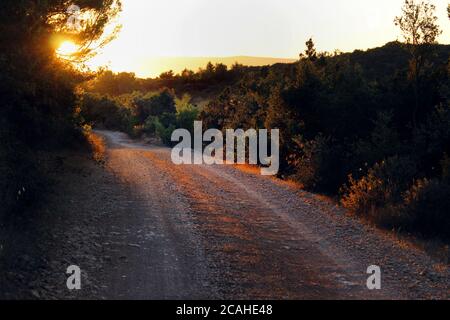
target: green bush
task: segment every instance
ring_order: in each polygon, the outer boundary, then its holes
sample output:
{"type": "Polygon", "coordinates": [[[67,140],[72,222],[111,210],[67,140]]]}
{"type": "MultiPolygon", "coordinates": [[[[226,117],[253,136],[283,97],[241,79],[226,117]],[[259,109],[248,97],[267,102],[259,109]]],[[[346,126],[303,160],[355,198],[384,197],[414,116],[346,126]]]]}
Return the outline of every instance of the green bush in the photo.
{"type": "Polygon", "coordinates": [[[142,129],[143,133],[150,135],[152,135],[156,133],[156,122],[160,121],[159,120],[157,116],[149,116],[144,123],[142,129]]]}
{"type": "Polygon", "coordinates": [[[159,116],[149,116],[144,123],[142,128],[142,132],[149,135],[157,135],[162,141],[166,145],[172,145],[171,138],[172,132],[176,129],[186,129],[193,133],[193,126],[194,122],[197,118],[198,114],[198,110],[194,107],[193,108],[180,111],[176,114],[170,113],[164,113],[159,116]]]}
{"type": "Polygon", "coordinates": [[[171,140],[171,136],[174,130],[176,129],[174,125],[172,124],[166,127],[161,122],[158,118],[156,118],[154,123],[155,127],[155,131],[157,135],[161,138],[161,140],[164,144],[169,146],[172,144],[171,140]]]}
{"type": "Polygon", "coordinates": [[[159,116],[165,113],[176,113],[175,97],[174,92],[166,88],[157,93],[150,93],[143,97],[135,99],[134,103],[135,105],[135,112],[138,118],[141,123],[145,122],[149,116],[159,116]]]}
{"type": "Polygon", "coordinates": [[[193,133],[193,129],[194,121],[198,120],[199,113],[198,109],[194,107],[186,109],[185,109],[178,112],[177,117],[177,128],[187,129],[188,130],[192,133],[193,133]]]}

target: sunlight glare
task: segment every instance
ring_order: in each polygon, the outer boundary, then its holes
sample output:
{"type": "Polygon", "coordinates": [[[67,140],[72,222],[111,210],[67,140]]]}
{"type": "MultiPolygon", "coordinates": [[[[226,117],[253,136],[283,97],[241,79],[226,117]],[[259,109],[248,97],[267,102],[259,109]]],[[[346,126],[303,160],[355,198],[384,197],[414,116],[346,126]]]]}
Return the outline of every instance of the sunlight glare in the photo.
{"type": "Polygon", "coordinates": [[[67,57],[72,55],[76,53],[78,49],[78,46],[71,41],[64,41],[59,47],[56,52],[57,52],[58,55],[62,57],[67,57]]]}

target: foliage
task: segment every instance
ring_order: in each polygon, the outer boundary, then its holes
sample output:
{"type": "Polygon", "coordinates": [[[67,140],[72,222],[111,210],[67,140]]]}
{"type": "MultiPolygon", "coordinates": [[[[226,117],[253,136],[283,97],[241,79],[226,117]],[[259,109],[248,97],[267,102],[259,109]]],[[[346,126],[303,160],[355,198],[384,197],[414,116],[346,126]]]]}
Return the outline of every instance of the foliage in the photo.
{"type": "Polygon", "coordinates": [[[117,96],[128,94],[138,91],[144,94],[150,92],[159,91],[163,88],[170,88],[177,92],[182,93],[191,92],[196,93],[203,92],[207,93],[211,91],[215,92],[221,90],[224,86],[235,83],[239,80],[241,75],[247,70],[252,69],[252,67],[246,67],[242,65],[236,64],[230,69],[225,65],[220,63],[213,65],[210,61],[205,68],[200,68],[196,73],[192,70],[185,69],[177,75],[171,70],[163,73],[157,78],[140,79],[136,77],[134,73],[122,72],[117,73],[107,70],[103,71],[84,85],[85,90],[92,93],[97,93],[102,95],[117,96]]]}
{"type": "Polygon", "coordinates": [[[139,98],[134,101],[136,108],[135,112],[138,119],[141,123],[145,121],[149,116],[158,116],[164,113],[175,113],[176,109],[174,95],[169,89],[165,88],[161,92],[157,93],[151,93],[139,98]]]}
{"type": "Polygon", "coordinates": [[[414,105],[412,113],[412,117],[413,125],[416,126],[417,116],[421,103],[421,83],[428,72],[430,67],[429,62],[429,57],[432,53],[433,48],[431,45],[435,43],[437,38],[442,32],[437,24],[438,17],[435,14],[436,7],[428,2],[416,3],[416,0],[405,0],[402,10],[402,16],[396,17],[395,24],[400,28],[408,50],[411,56],[409,63],[409,79],[412,83],[414,96],[414,105]]]}
{"type": "MultiPolygon", "coordinates": [[[[372,165],[380,159],[392,156],[400,152],[402,148],[399,135],[395,128],[392,126],[394,114],[392,110],[382,111],[377,113],[377,118],[373,122],[374,127],[373,130],[367,138],[359,140],[355,145],[355,155],[357,155],[357,159],[364,159],[364,166],[372,165]]],[[[363,165],[361,162],[359,165],[363,165]]]]}
{"type": "Polygon", "coordinates": [[[138,137],[144,134],[151,136],[156,136],[160,138],[164,144],[171,145],[171,135],[174,130],[178,128],[183,128],[193,132],[193,123],[198,118],[199,112],[198,108],[191,104],[191,99],[189,95],[184,95],[178,99],[171,90],[164,88],[157,92],[150,92],[145,95],[137,92],[118,96],[101,95],[93,93],[85,93],[80,101],[80,115],[83,121],[94,127],[122,131],[128,133],[134,137],[138,137]]]}
{"type": "Polygon", "coordinates": [[[417,46],[424,44],[434,43],[437,37],[441,32],[437,23],[438,18],[434,14],[436,7],[432,4],[425,1],[418,3],[414,0],[405,0],[402,9],[402,16],[395,18],[395,23],[400,29],[406,43],[410,45],[417,46]]]}
{"type": "Polygon", "coordinates": [[[4,0],[0,14],[0,67],[1,71],[0,76],[0,131],[1,145],[0,170],[2,185],[0,192],[2,203],[2,211],[10,212],[21,204],[24,192],[30,198],[37,199],[46,181],[45,174],[47,165],[50,160],[40,156],[46,150],[79,144],[83,139],[82,131],[80,127],[81,120],[77,106],[77,86],[88,78],[69,62],[81,62],[95,54],[97,48],[111,40],[115,33],[105,34],[105,28],[120,10],[120,2],[113,0],[83,0],[78,2],[85,19],[78,30],[69,30],[66,23],[69,15],[67,1],[60,0],[48,1],[18,1],[4,0]],[[64,40],[70,40],[76,43],[81,49],[71,57],[58,57],[55,51],[64,40]]]}
{"type": "Polygon", "coordinates": [[[340,148],[333,145],[332,139],[319,135],[317,137],[300,145],[302,153],[299,159],[292,159],[290,164],[294,166],[294,173],[292,176],[295,180],[299,181],[306,189],[331,193],[339,187],[342,178],[339,174],[342,170],[342,151],[340,148]]]}
{"type": "Polygon", "coordinates": [[[358,214],[374,214],[377,209],[384,208],[389,205],[395,205],[401,203],[403,193],[412,182],[417,172],[416,165],[413,160],[407,157],[403,157],[393,156],[376,164],[368,170],[368,173],[360,179],[356,181],[351,175],[349,178],[349,185],[343,188],[343,192],[342,203],[345,207],[358,214]]]}
{"type": "Polygon", "coordinates": [[[428,237],[442,237],[448,240],[450,239],[450,183],[433,179],[431,180],[423,179],[416,182],[405,195],[405,203],[404,212],[410,216],[410,229],[428,237]]]}
{"type": "Polygon", "coordinates": [[[119,104],[116,100],[108,98],[107,96],[101,96],[94,94],[84,94],[80,102],[81,115],[84,121],[92,125],[102,128],[124,131],[125,132],[130,132],[131,128],[133,127],[134,121],[132,110],[119,104]]]}

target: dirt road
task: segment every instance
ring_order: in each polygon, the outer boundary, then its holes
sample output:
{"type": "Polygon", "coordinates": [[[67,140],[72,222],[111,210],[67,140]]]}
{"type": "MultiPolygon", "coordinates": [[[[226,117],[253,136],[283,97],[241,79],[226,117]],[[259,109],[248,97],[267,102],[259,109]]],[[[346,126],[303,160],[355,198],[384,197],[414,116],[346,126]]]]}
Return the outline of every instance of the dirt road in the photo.
{"type": "Polygon", "coordinates": [[[147,145],[129,140],[123,133],[101,131],[107,142],[106,164],[101,175],[89,173],[76,184],[62,192],[54,209],[65,213],[67,229],[53,235],[55,239],[54,249],[46,256],[44,269],[51,265],[61,269],[70,264],[78,264],[83,270],[84,291],[67,293],[63,271],[57,278],[49,272],[42,276],[46,289],[33,291],[34,296],[40,298],[50,297],[152,299],[274,298],[279,299],[364,299],[449,298],[449,279],[448,266],[439,264],[420,251],[350,217],[340,208],[285,182],[236,169],[231,166],[173,165],[170,158],[170,149],[147,145]],[[382,273],[382,290],[371,290],[366,288],[367,268],[371,265],[380,265],[382,273]]]}

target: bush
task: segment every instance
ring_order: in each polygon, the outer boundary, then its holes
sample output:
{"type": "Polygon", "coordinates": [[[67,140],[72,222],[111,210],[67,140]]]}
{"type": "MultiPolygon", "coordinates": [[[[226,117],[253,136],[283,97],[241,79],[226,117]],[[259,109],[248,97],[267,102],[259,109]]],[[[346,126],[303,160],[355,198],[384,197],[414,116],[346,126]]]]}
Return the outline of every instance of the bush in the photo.
{"type": "Polygon", "coordinates": [[[156,122],[159,121],[159,120],[157,116],[149,116],[144,123],[142,127],[142,132],[149,135],[152,135],[156,133],[156,122]]]}
{"type": "Polygon", "coordinates": [[[368,171],[368,173],[359,180],[355,180],[351,175],[349,178],[349,186],[346,186],[342,189],[344,194],[341,201],[344,206],[353,212],[360,215],[367,215],[381,223],[389,223],[389,217],[398,221],[399,217],[395,217],[395,207],[402,203],[402,194],[409,186],[416,172],[416,163],[407,157],[394,156],[376,164],[368,171]]]}
{"type": "Polygon", "coordinates": [[[198,109],[194,107],[190,108],[184,109],[178,112],[177,117],[177,128],[188,129],[192,134],[193,132],[194,121],[198,119],[199,113],[198,109]]]}
{"type": "Polygon", "coordinates": [[[150,116],[159,116],[165,113],[171,113],[175,114],[176,112],[175,98],[174,93],[167,88],[158,93],[151,93],[147,95],[142,98],[137,98],[134,103],[135,103],[135,111],[138,118],[141,123],[145,122],[146,119],[150,116]]]}
{"type": "Polygon", "coordinates": [[[101,96],[94,94],[85,94],[82,98],[80,103],[81,115],[85,122],[89,123],[91,125],[108,129],[130,132],[135,121],[131,110],[123,105],[118,101],[107,96],[101,96]]]}
{"type": "Polygon", "coordinates": [[[417,181],[405,194],[404,199],[405,203],[404,208],[404,212],[411,218],[410,226],[412,230],[420,233],[425,236],[437,237],[441,237],[446,239],[450,239],[450,183],[441,181],[423,179],[417,181]]]}
{"type": "Polygon", "coordinates": [[[166,127],[162,124],[158,118],[156,118],[154,123],[155,127],[155,131],[156,133],[161,139],[164,144],[169,146],[172,144],[171,140],[171,136],[173,132],[176,128],[173,124],[171,124],[167,127],[166,127]]]}
{"type": "Polygon", "coordinates": [[[186,129],[193,133],[193,126],[194,122],[197,118],[198,112],[196,108],[186,109],[181,111],[177,114],[168,113],[164,113],[159,116],[149,116],[144,123],[142,128],[142,132],[151,135],[156,135],[161,139],[164,144],[168,145],[172,145],[171,136],[173,131],[178,128],[182,129],[186,129]]]}
{"type": "Polygon", "coordinates": [[[294,173],[293,178],[301,183],[307,190],[326,192],[332,193],[337,191],[339,187],[343,182],[344,177],[341,175],[342,169],[340,158],[342,158],[342,151],[340,147],[332,143],[331,139],[318,134],[315,139],[300,145],[302,155],[296,160],[291,160],[290,164],[294,166],[294,173]]]}

